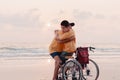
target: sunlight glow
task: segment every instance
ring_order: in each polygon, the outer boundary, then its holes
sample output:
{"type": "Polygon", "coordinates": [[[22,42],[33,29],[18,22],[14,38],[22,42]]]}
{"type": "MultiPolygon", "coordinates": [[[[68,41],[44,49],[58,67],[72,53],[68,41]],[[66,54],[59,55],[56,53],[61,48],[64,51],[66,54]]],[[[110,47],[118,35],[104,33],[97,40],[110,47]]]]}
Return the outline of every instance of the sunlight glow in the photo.
{"type": "Polygon", "coordinates": [[[47,23],[47,26],[50,27],[51,25],[51,23],[47,23]]]}
{"type": "Polygon", "coordinates": [[[47,62],[50,63],[51,61],[52,60],[48,59],[47,62]]]}

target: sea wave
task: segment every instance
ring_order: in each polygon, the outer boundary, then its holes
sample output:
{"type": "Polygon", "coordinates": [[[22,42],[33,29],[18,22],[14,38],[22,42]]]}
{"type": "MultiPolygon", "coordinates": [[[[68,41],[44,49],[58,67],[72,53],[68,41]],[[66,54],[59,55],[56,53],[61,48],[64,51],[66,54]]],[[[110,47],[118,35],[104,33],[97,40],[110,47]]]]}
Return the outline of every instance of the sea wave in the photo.
{"type": "Polygon", "coordinates": [[[10,47],[1,47],[0,50],[0,57],[23,57],[36,56],[48,55],[48,51],[44,49],[38,48],[28,48],[20,47],[22,48],[10,47]]]}
{"type": "MultiPolygon", "coordinates": [[[[30,56],[36,56],[49,55],[48,50],[46,48],[32,47],[34,48],[30,47],[32,48],[26,47],[0,47],[0,57],[30,57],[28,56],[32,57],[30,56]]],[[[111,56],[111,52],[113,55],[118,54],[116,55],[120,54],[120,48],[119,47],[115,48],[110,48],[112,47],[108,48],[104,48],[96,47],[95,52],[97,53],[94,55],[103,55],[103,52],[105,54],[106,52],[108,56],[109,53],[111,56]]]]}
{"type": "Polygon", "coordinates": [[[44,49],[38,48],[22,48],[8,47],[1,47],[0,49],[0,53],[7,53],[5,52],[9,53],[7,52],[12,53],[10,52],[15,53],[44,53],[48,52],[44,49]]]}
{"type": "Polygon", "coordinates": [[[96,48],[96,51],[103,52],[120,52],[120,48],[96,48]]]}

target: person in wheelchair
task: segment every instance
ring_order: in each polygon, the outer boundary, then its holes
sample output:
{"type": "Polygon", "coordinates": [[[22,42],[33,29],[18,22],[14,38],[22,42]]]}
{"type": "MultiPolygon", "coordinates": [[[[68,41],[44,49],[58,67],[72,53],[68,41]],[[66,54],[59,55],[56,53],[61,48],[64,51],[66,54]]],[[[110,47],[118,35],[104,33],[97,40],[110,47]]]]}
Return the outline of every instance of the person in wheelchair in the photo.
{"type": "Polygon", "coordinates": [[[49,47],[50,54],[53,58],[55,61],[55,67],[54,71],[53,80],[56,80],[57,78],[57,76],[60,65],[64,64],[67,59],[66,60],[65,56],[72,56],[73,52],[76,50],[75,43],[75,34],[72,28],[70,27],[72,26],[74,26],[70,24],[67,20],[63,20],[61,23],[61,30],[55,30],[55,37],[49,47]]]}

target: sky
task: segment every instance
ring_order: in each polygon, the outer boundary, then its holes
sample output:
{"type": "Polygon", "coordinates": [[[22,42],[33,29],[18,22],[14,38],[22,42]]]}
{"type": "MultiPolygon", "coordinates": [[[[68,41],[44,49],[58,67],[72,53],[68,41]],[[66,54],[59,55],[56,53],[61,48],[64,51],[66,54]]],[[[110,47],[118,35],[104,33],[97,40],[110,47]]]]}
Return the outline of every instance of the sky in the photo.
{"type": "Polygon", "coordinates": [[[73,29],[75,30],[77,41],[78,44],[93,43],[120,43],[120,0],[0,0],[0,42],[23,42],[38,43],[42,45],[42,46],[49,45],[52,40],[54,36],[54,30],[59,29],[60,29],[60,22],[63,20],[67,20],[70,22],[75,22],[76,25],[75,25],[73,29]]]}

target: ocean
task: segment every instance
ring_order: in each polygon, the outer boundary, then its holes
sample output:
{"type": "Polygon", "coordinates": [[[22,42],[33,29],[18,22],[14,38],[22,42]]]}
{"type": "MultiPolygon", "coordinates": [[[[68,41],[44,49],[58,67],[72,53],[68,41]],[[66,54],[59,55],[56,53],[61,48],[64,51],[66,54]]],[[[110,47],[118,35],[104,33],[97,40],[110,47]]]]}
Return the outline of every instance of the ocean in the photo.
{"type": "MultiPolygon", "coordinates": [[[[40,47],[43,45],[31,43],[0,43],[0,57],[38,57],[45,56],[49,56],[48,47],[40,47]]],[[[92,56],[120,56],[120,44],[92,44],[90,45],[96,48],[93,54],[91,51],[90,54],[92,56]]],[[[83,47],[85,46],[80,45],[83,47]]]]}

